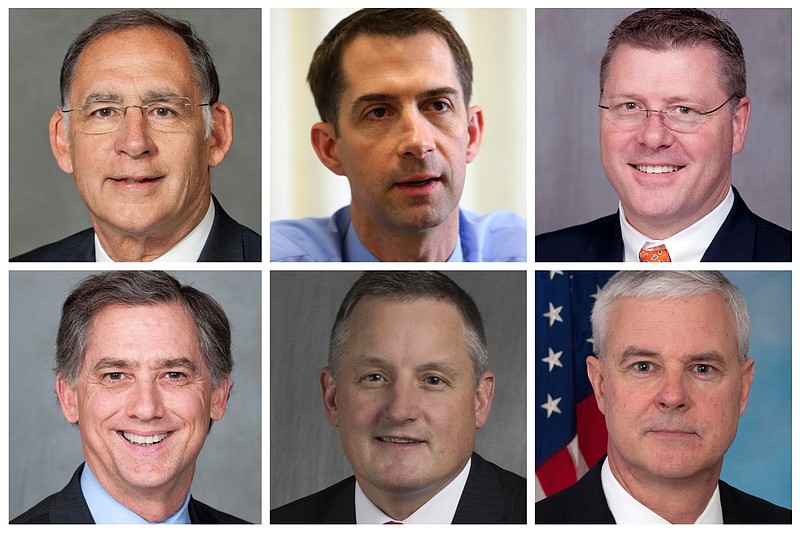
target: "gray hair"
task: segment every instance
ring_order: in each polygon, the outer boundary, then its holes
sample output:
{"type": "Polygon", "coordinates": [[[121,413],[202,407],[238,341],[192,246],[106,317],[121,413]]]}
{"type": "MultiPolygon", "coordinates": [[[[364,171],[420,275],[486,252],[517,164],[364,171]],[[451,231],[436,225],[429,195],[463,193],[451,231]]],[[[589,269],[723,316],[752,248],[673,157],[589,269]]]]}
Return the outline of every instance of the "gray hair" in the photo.
{"type": "Polygon", "coordinates": [[[738,288],[719,272],[713,271],[696,271],[622,271],[614,275],[599,292],[591,314],[592,334],[596,356],[601,359],[605,356],[607,339],[609,331],[608,317],[615,300],[625,297],[673,299],[715,294],[721,297],[727,304],[731,312],[736,332],[739,362],[744,363],[748,353],[750,330],[750,321],[746,304],[738,288]]]}
{"type": "MultiPolygon", "coordinates": [[[[65,109],[69,105],[69,96],[77,63],[81,54],[87,45],[104,35],[123,30],[145,27],[156,28],[179,36],[186,45],[193,62],[195,79],[199,85],[203,102],[194,102],[215,104],[218,100],[220,88],[217,72],[208,45],[196,35],[191,25],[185,21],[178,20],[153,10],[145,9],[128,9],[107,14],[98,18],[74,40],[68,49],[62,64],[60,78],[61,108],[65,109]]],[[[210,105],[201,107],[205,131],[205,138],[209,137],[213,124],[213,116],[210,105]]],[[[69,114],[64,114],[66,132],[69,133],[69,114]]],[[[72,105],[79,105],[73,101],[72,105]]]]}
{"type": "Polygon", "coordinates": [[[730,96],[735,96],[731,108],[734,112],[740,99],[746,96],[746,68],[743,48],[737,35],[728,22],[704,10],[687,8],[673,9],[650,8],[637,11],[628,16],[615,27],[609,37],[607,47],[601,61],[600,76],[600,88],[602,93],[609,74],[610,64],[617,47],[622,44],[654,51],[661,51],[702,46],[710,47],[718,53],[719,59],[716,73],[720,87],[730,96]]]}
{"type": "Polygon", "coordinates": [[[167,273],[160,271],[114,271],[90,276],[78,285],[64,302],[57,338],[55,371],[73,386],[77,383],[86,350],[89,344],[94,316],[102,309],[110,305],[135,306],[147,306],[177,303],[181,305],[194,322],[201,353],[211,374],[212,386],[216,387],[225,377],[230,375],[233,367],[231,347],[231,328],[223,309],[212,297],[190,286],[183,285],[167,273]]]}
{"type": "Polygon", "coordinates": [[[371,271],[363,274],[351,288],[340,305],[331,333],[328,362],[333,378],[337,378],[341,359],[347,349],[349,343],[352,325],[351,316],[358,302],[364,297],[369,295],[395,298],[402,301],[413,301],[423,298],[431,298],[444,301],[455,306],[463,321],[465,333],[465,344],[468,354],[472,361],[476,387],[481,377],[488,369],[488,352],[485,331],[481,315],[473,299],[458,285],[448,277],[438,272],[412,271],[371,271]]]}

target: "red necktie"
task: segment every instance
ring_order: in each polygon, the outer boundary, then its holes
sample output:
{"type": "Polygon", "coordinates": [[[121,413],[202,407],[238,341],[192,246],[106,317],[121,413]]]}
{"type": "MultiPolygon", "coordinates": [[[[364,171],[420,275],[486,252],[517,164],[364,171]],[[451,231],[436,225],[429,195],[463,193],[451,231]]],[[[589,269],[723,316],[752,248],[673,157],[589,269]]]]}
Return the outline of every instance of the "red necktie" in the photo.
{"type": "Polygon", "coordinates": [[[664,244],[650,248],[642,248],[639,253],[639,262],[671,262],[671,258],[664,244]]]}

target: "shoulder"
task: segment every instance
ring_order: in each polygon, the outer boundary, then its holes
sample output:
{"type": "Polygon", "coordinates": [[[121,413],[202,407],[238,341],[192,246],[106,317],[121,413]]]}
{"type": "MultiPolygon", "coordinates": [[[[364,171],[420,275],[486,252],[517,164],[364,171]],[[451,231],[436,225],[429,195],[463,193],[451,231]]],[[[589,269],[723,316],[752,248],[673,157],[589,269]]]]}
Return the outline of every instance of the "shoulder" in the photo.
{"type": "Polygon", "coordinates": [[[790,524],[792,511],[737,489],[720,480],[719,482],[720,496],[724,522],[732,524],[736,523],[743,524],[790,524]]]}
{"type": "Polygon", "coordinates": [[[522,524],[527,522],[527,483],[524,477],[504,469],[495,464],[485,460],[477,453],[473,453],[471,466],[466,484],[463,491],[453,520],[453,524],[498,523],[513,523],[522,524]]]}
{"type": "Polygon", "coordinates": [[[601,478],[601,469],[603,461],[602,460],[571,486],[536,503],[535,508],[535,523],[540,524],[594,524],[615,523],[613,516],[608,506],[603,490],[601,478]]]}
{"type": "Polygon", "coordinates": [[[355,505],[354,501],[355,487],[355,477],[351,476],[323,490],[271,510],[270,519],[270,524],[308,524],[331,523],[355,523],[355,505]],[[330,520],[337,515],[341,520],[330,520]]]}
{"type": "Polygon", "coordinates": [[[331,217],[313,218],[273,221],[270,225],[270,262],[342,262],[342,243],[350,222],[349,207],[344,207],[338,211],[331,217]]]}
{"type": "Polygon", "coordinates": [[[81,262],[94,261],[94,230],[89,228],[58,241],[42,246],[31,251],[12,258],[11,262],[36,262],[49,261],[72,262],[81,262]]]}
{"type": "Polygon", "coordinates": [[[192,524],[246,524],[247,522],[239,518],[211,507],[203,503],[191,498],[189,504],[189,511],[192,524]]]}
{"type": "Polygon", "coordinates": [[[21,515],[11,520],[11,524],[46,524],[53,523],[90,524],[94,523],[80,487],[80,478],[83,468],[83,463],[75,472],[66,486],[60,491],[49,496],[21,515]]]}
{"type": "Polygon", "coordinates": [[[527,223],[525,218],[515,213],[508,211],[494,211],[483,216],[460,208],[459,213],[459,230],[464,257],[464,261],[471,262],[479,261],[492,262],[510,262],[527,261],[527,223]]]}
{"type": "MultiPolygon", "coordinates": [[[[619,215],[615,213],[590,222],[558,230],[537,235],[535,239],[536,253],[536,261],[564,261],[603,260],[592,258],[585,259],[585,254],[597,239],[617,241],[621,250],[622,243],[619,225],[619,215]]],[[[621,260],[621,257],[615,260],[621,260]]]]}
{"type": "Polygon", "coordinates": [[[204,246],[198,261],[203,262],[215,261],[230,262],[240,261],[245,262],[260,262],[262,257],[262,240],[259,234],[234,220],[223,208],[215,196],[213,198],[215,209],[215,214],[211,231],[204,246]]]}

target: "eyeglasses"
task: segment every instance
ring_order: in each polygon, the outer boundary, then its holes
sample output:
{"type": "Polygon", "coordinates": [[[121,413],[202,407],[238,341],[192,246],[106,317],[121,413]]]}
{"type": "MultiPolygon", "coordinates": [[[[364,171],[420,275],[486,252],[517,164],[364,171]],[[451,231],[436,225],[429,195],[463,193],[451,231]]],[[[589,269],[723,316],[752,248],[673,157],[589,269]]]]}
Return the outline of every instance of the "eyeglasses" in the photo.
{"type": "Polygon", "coordinates": [[[736,96],[734,94],[717,107],[708,111],[701,105],[685,103],[674,104],[660,111],[645,108],[641,103],[630,101],[611,102],[607,105],[598,104],[598,107],[606,111],[605,116],[609,122],[623,129],[638,129],[649,117],[651,113],[658,113],[666,127],[676,132],[685,133],[698,129],[705,121],[705,117],[719,110],[736,96]]]}
{"type": "Polygon", "coordinates": [[[102,134],[112,132],[119,128],[129,108],[137,108],[141,110],[143,117],[150,128],[163,132],[176,132],[186,130],[191,125],[195,107],[209,106],[211,103],[193,104],[188,97],[167,97],[148,100],[139,105],[121,106],[119,102],[100,101],[92,102],[80,107],[69,109],[62,109],[62,113],[75,113],[75,125],[80,131],[90,134],[102,134]]]}

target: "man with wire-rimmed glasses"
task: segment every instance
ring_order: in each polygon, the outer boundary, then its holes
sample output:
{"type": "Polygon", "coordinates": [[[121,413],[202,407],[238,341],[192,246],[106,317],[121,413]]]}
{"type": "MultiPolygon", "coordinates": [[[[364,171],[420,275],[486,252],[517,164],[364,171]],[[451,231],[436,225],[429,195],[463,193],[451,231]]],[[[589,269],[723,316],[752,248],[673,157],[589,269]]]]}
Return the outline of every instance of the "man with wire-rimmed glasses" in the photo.
{"type": "Polygon", "coordinates": [[[211,194],[210,169],[222,163],[229,150],[233,136],[232,110],[219,100],[220,83],[208,46],[197,36],[190,25],[152,10],[117,11],[99,18],[73,41],[63,62],[61,72],[61,103],[49,121],[50,146],[60,168],[74,177],[79,196],[88,209],[93,227],[13,259],[19,261],[261,261],[261,236],[233,220],[211,194]]]}
{"type": "Polygon", "coordinates": [[[751,212],[731,183],[731,157],[743,149],[752,105],[747,95],[744,52],[738,37],[729,24],[711,13],[695,9],[643,9],[628,16],[613,29],[601,62],[599,106],[601,163],[612,187],[620,197],[619,212],[589,223],[537,236],[536,261],[624,261],[629,262],[718,261],[791,261],[791,233],[751,212]]]}

